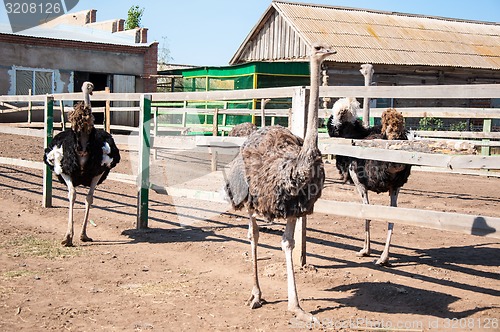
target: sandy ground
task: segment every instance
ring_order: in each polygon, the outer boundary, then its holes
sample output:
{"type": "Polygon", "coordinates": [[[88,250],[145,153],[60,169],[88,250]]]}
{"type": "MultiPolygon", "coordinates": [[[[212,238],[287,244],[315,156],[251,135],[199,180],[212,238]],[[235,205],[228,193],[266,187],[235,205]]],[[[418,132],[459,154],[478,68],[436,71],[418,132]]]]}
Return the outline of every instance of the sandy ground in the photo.
{"type": "MultiPolygon", "coordinates": [[[[85,189],[80,188],[75,213],[75,248],[60,247],[67,223],[67,192],[65,187],[54,180],[53,208],[42,208],[42,171],[0,164],[0,196],[2,211],[0,218],[0,330],[5,331],[202,331],[248,330],[253,331],[287,331],[307,328],[287,312],[286,272],[280,241],[284,224],[260,221],[259,269],[263,296],[268,303],[253,311],[244,305],[252,287],[250,247],[246,238],[247,219],[244,213],[230,210],[227,205],[150,193],[149,230],[135,230],[137,195],[135,186],[108,180],[96,191],[88,234],[95,242],[82,244],[78,239],[84,208],[85,189]]],[[[296,269],[298,293],[304,309],[316,315],[323,325],[311,328],[329,330],[500,331],[500,241],[495,239],[396,224],[391,253],[391,268],[377,267],[373,263],[382,250],[387,226],[385,222],[372,221],[373,257],[355,257],[363,242],[363,221],[314,213],[309,219],[307,267],[296,269]]],[[[500,217],[500,179],[483,177],[414,172],[400,194],[399,206],[500,217]]],[[[207,156],[164,155],[169,159],[157,162],[150,171],[154,180],[176,185],[198,177],[210,176],[210,161],[207,156]]],[[[1,134],[0,156],[42,161],[42,143],[41,139],[1,134]]],[[[334,165],[326,164],[327,180],[323,198],[347,201],[361,201],[352,186],[340,183],[334,165]]],[[[137,154],[122,150],[123,160],[115,170],[132,175],[137,154]]],[[[373,204],[388,204],[387,194],[370,195],[373,204]]],[[[220,186],[215,180],[210,187],[220,186]]]]}

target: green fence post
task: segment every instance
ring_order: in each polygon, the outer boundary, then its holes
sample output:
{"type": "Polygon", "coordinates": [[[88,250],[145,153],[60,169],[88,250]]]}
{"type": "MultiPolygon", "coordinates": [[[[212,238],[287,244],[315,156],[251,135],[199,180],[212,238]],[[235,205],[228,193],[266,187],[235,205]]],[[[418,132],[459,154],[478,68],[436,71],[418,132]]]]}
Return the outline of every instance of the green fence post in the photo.
{"type": "Polygon", "coordinates": [[[137,222],[136,229],[144,229],[148,228],[148,212],[149,190],[150,159],[151,137],[150,133],[151,119],[151,95],[142,95],[140,102],[139,127],[139,154],[138,187],[137,222]]]}
{"type": "MultiPolygon", "coordinates": [[[[54,97],[47,95],[45,99],[44,116],[44,127],[45,131],[44,142],[44,148],[47,148],[52,140],[53,136],[53,115],[54,97]]],[[[45,208],[52,207],[52,172],[48,166],[44,164],[43,171],[43,197],[42,206],[45,208]]]]}

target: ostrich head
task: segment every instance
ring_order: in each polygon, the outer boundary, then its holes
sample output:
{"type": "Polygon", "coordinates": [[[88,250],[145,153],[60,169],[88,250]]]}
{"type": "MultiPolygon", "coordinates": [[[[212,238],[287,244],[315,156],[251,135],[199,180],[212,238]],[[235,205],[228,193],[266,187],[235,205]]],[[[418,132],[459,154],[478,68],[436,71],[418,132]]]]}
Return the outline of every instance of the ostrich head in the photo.
{"type": "Polygon", "coordinates": [[[337,100],[334,104],[332,109],[333,117],[332,123],[334,126],[338,126],[343,123],[349,122],[354,123],[357,118],[357,113],[360,108],[359,102],[353,97],[342,98],[337,100]]]}
{"type": "Polygon", "coordinates": [[[321,63],[324,59],[330,55],[336,54],[336,51],[332,50],[329,46],[320,42],[315,42],[311,44],[310,55],[312,61],[317,63],[321,63]]]}
{"type": "Polygon", "coordinates": [[[382,134],[386,136],[388,140],[400,139],[405,136],[405,131],[404,118],[402,114],[395,109],[389,108],[383,112],[381,117],[382,129],[382,134]]]}
{"type": "Polygon", "coordinates": [[[89,97],[92,93],[94,86],[91,82],[84,82],[82,86],[82,91],[84,95],[84,102],[80,102],[75,105],[74,109],[69,116],[70,121],[72,126],[72,129],[76,132],[90,133],[94,125],[94,117],[92,114],[90,103],[90,97],[89,97]]]}
{"type": "Polygon", "coordinates": [[[82,87],[82,91],[84,96],[84,100],[85,106],[90,108],[90,98],[89,96],[93,94],[94,85],[90,82],[87,81],[83,83],[82,87]]]}

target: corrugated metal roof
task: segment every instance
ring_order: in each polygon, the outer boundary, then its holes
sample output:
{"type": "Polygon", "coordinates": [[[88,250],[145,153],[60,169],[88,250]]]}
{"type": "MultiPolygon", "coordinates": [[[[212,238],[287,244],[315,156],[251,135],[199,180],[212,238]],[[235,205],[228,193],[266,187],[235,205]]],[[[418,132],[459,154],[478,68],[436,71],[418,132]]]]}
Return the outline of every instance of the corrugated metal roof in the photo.
{"type": "MultiPolygon", "coordinates": [[[[327,59],[335,62],[410,65],[444,66],[469,68],[500,69],[500,24],[494,23],[379,11],[322,5],[295,3],[274,0],[271,5],[233,57],[231,64],[249,61],[274,61],[283,60],[268,52],[252,52],[252,48],[259,47],[259,30],[264,27],[269,28],[273,25],[266,26],[266,21],[278,16],[308,45],[318,41],[328,44],[337,50],[337,54],[327,59]]],[[[305,59],[307,54],[291,50],[283,54],[293,54],[292,58],[305,59]]],[[[270,36],[278,36],[280,31],[274,31],[270,36]]]]}
{"type": "Polygon", "coordinates": [[[135,43],[135,36],[129,35],[122,33],[114,33],[89,27],[66,25],[60,25],[48,28],[38,26],[15,33],[13,33],[11,27],[7,24],[0,24],[0,34],[6,34],[24,36],[39,38],[45,38],[57,40],[66,40],[86,42],[127,46],[134,47],[148,47],[153,43],[135,43]]]}

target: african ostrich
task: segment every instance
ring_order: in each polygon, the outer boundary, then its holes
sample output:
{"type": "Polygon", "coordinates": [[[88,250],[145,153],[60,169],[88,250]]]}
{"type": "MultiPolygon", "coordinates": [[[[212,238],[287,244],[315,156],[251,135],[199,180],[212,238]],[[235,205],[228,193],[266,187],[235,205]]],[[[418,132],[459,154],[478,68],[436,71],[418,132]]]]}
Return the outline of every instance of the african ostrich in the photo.
{"type": "MultiPolygon", "coordinates": [[[[355,185],[362,198],[363,204],[369,204],[368,195],[368,190],[378,193],[389,192],[390,200],[390,206],[396,207],[398,195],[401,187],[407,182],[411,169],[411,165],[341,156],[337,156],[337,166],[344,180],[351,180],[355,185]]],[[[333,133],[339,133],[340,137],[355,138],[401,140],[407,140],[402,114],[393,109],[388,109],[383,112],[381,119],[382,125],[381,130],[377,128],[364,128],[355,117],[359,104],[354,100],[340,99],[338,107],[334,107],[333,118],[341,121],[332,121],[328,129],[331,137],[333,133]]],[[[389,223],[386,243],[380,258],[376,261],[376,265],[389,265],[389,254],[390,242],[393,230],[393,223],[389,223]]],[[[357,254],[361,256],[367,256],[371,255],[370,240],[370,220],[365,220],[365,239],[363,249],[357,254]]]]}
{"type": "MultiPolygon", "coordinates": [[[[245,137],[249,136],[252,132],[257,130],[257,126],[254,124],[250,122],[244,122],[233,127],[229,133],[228,132],[228,136],[239,137],[245,137]]],[[[265,107],[268,102],[272,100],[268,98],[261,100],[261,128],[265,127],[265,107]]]]}
{"type": "Polygon", "coordinates": [[[69,117],[71,124],[70,128],[56,135],[45,150],[44,161],[57,176],[61,182],[66,184],[68,188],[69,208],[69,219],[66,233],[61,244],[67,246],[73,246],[73,208],[76,197],[76,187],[80,185],[90,187],[86,198],[84,218],[80,238],[84,242],[93,241],[86,235],[86,229],[90,207],[93,202],[93,196],[96,186],[104,181],[110,171],[120,160],[120,154],[111,135],[105,131],[94,127],[94,119],[91,108],[89,96],[92,94],[93,84],[89,82],[84,82],[82,88],[85,100],[76,104],[69,117]]]}
{"type": "Polygon", "coordinates": [[[282,246],[286,259],[288,287],[288,310],[295,314],[298,319],[309,321],[315,320],[314,316],[306,312],[301,308],[298,300],[292,258],[292,250],[294,246],[293,236],[297,218],[312,213],[314,204],[321,194],[325,177],[322,157],[317,145],[318,134],[317,129],[319,101],[319,87],[321,62],[328,56],[335,52],[319,44],[312,47],[310,53],[311,90],[308,110],[306,134],[304,140],[293,134],[286,128],[279,126],[267,126],[252,133],[241,147],[239,155],[232,162],[226,175],[226,191],[234,209],[246,208],[250,217],[248,235],[251,244],[253,268],[253,288],[248,303],[252,309],[262,306],[261,291],[258,278],[257,263],[257,248],[259,236],[259,230],[256,220],[257,213],[269,220],[277,218],[286,218],[286,226],[282,241],[282,246]]]}
{"type": "Polygon", "coordinates": [[[244,122],[234,126],[228,134],[228,136],[237,137],[244,137],[248,136],[253,132],[257,130],[257,126],[254,124],[250,122],[244,122]]]}

